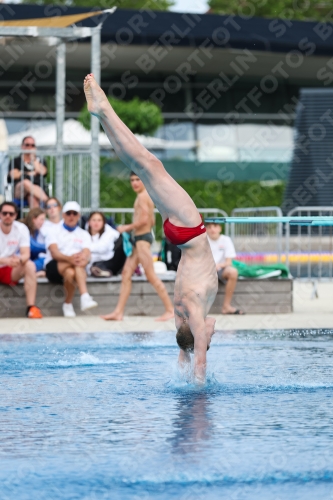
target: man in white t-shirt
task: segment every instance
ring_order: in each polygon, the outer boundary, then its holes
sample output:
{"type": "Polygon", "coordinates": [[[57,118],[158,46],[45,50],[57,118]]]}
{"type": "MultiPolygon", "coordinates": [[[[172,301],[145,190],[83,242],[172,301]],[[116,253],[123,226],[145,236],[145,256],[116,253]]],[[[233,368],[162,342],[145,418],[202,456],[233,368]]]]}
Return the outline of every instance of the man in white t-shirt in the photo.
{"type": "Polygon", "coordinates": [[[27,226],[15,220],[17,215],[17,208],[15,204],[11,202],[3,202],[0,206],[0,283],[12,286],[16,285],[19,280],[24,277],[24,288],[26,297],[27,307],[26,314],[28,318],[34,319],[43,318],[40,309],[35,305],[37,286],[35,266],[30,259],[30,235],[27,226]]]}
{"type": "Polygon", "coordinates": [[[236,268],[232,267],[232,259],[236,257],[235,249],[231,238],[225,235],[221,234],[221,225],[211,223],[206,225],[208,239],[216,266],[219,280],[225,284],[225,294],[222,309],[222,314],[244,314],[244,312],[232,306],[231,303],[234,291],[236,287],[238,275],[236,268]]]}
{"type": "Polygon", "coordinates": [[[47,255],[45,261],[46,275],[50,282],[57,283],[63,283],[65,290],[65,301],[63,305],[63,313],[65,317],[76,317],[72,302],[77,284],[81,296],[80,300],[81,310],[85,311],[98,305],[89,294],[87,290],[86,280],[87,276],[85,268],[90,261],[91,255],[91,238],[88,232],[80,228],[78,224],[80,217],[80,206],[76,201],[66,202],[63,208],[63,222],[53,231],[48,234],[46,240],[47,255]]]}

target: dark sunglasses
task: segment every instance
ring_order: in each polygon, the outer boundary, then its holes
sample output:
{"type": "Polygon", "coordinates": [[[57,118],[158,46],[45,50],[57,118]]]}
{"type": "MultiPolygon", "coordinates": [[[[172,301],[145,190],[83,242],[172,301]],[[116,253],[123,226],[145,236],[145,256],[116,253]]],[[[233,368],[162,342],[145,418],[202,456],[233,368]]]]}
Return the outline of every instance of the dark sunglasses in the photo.
{"type": "Polygon", "coordinates": [[[58,203],[55,203],[51,204],[47,204],[46,208],[47,206],[47,210],[48,209],[55,207],[58,207],[59,206],[58,203]]]}
{"type": "Polygon", "coordinates": [[[9,216],[7,215],[14,217],[16,214],[16,212],[13,212],[3,211],[2,210],[1,215],[5,216],[9,216]]]}
{"type": "Polygon", "coordinates": [[[30,147],[35,147],[35,143],[24,143],[23,146],[30,147]]]}
{"type": "Polygon", "coordinates": [[[78,212],[77,211],[69,210],[71,211],[67,211],[65,214],[68,216],[72,216],[70,215],[77,216],[78,214],[78,212]]]}

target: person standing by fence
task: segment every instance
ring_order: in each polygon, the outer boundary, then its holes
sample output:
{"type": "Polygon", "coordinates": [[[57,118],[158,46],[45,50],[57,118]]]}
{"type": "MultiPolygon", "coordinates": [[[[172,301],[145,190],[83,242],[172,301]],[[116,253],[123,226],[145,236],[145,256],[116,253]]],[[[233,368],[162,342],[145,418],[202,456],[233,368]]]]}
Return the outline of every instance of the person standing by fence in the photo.
{"type": "Polygon", "coordinates": [[[134,206],[134,212],[133,223],[116,227],[120,233],[134,231],[134,245],[132,254],[126,260],[122,274],[122,283],[118,303],[114,311],[107,315],[101,317],[106,320],[122,320],[126,304],[131,292],[131,279],[134,272],[139,263],[143,266],[147,279],[155,289],[165,307],[165,312],[155,321],[166,321],[174,316],[172,303],[165,286],[157,276],[154,270],[152,257],[150,247],[153,241],[152,228],[155,222],[154,213],[154,205],[141,180],[134,172],[131,172],[130,179],[133,190],[138,194],[134,206]]]}

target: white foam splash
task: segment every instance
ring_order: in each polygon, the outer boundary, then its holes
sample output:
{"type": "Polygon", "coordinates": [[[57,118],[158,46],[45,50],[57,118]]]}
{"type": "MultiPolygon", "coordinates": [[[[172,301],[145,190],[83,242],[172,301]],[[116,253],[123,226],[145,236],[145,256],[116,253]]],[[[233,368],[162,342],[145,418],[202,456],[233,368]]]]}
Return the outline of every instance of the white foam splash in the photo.
{"type": "Polygon", "coordinates": [[[126,363],[126,361],[113,358],[105,359],[101,359],[94,355],[89,353],[81,352],[78,356],[75,356],[71,359],[62,359],[58,360],[56,364],[59,366],[66,367],[75,366],[94,365],[117,364],[122,364],[126,363]]]}

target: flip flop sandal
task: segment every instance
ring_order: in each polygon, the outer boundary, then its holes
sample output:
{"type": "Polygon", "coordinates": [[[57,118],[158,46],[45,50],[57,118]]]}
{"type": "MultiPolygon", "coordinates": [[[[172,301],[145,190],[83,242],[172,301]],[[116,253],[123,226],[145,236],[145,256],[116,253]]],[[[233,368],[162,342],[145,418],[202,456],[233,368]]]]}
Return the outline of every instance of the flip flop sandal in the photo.
{"type": "Polygon", "coordinates": [[[245,315],[245,312],[241,311],[243,310],[237,309],[234,312],[224,313],[226,315],[245,315]]]}

